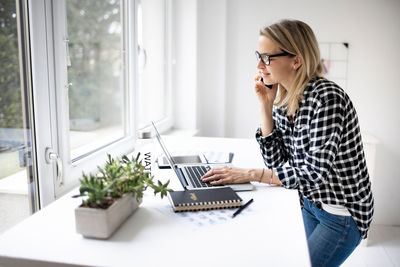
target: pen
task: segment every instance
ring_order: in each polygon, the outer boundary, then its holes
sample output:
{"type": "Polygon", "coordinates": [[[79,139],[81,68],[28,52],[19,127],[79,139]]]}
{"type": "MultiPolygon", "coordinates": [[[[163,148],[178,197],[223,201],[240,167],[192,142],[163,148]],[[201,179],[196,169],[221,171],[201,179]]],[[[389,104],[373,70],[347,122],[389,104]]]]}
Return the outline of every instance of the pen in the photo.
{"type": "Polygon", "coordinates": [[[238,210],[233,213],[232,218],[233,218],[237,215],[244,209],[248,206],[253,202],[253,199],[250,199],[248,202],[241,206],[238,210]]]}

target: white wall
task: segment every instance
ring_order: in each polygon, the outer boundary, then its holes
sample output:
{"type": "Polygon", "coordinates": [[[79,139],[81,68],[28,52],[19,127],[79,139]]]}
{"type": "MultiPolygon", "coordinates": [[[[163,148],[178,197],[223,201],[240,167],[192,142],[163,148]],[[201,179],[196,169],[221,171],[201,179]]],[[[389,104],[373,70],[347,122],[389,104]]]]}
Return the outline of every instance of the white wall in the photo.
{"type": "MultiPolygon", "coordinates": [[[[200,131],[201,135],[252,138],[259,123],[258,103],[253,92],[253,77],[256,71],[255,51],[260,27],[273,23],[283,18],[291,18],[303,20],[313,28],[319,42],[348,42],[350,46],[349,51],[347,91],[353,101],[358,112],[361,128],[379,139],[380,143],[377,148],[374,189],[376,207],[374,223],[394,225],[400,225],[400,210],[397,206],[400,202],[400,178],[396,166],[400,161],[400,119],[397,112],[400,95],[400,80],[398,64],[400,57],[398,49],[400,41],[400,1],[378,0],[338,0],[334,1],[308,0],[299,1],[291,0],[274,1],[266,0],[199,0],[197,4],[197,39],[194,44],[197,48],[196,78],[197,82],[196,126],[200,131]]],[[[178,81],[182,73],[176,76],[178,81]]]]}
{"type": "Polygon", "coordinates": [[[173,39],[173,56],[173,70],[172,85],[174,88],[173,102],[174,126],[181,129],[197,129],[197,111],[196,113],[197,105],[196,95],[197,89],[197,66],[196,62],[197,52],[197,0],[173,0],[172,20],[174,26],[172,31],[173,39]]]}
{"type": "Polygon", "coordinates": [[[225,96],[227,94],[225,85],[226,81],[226,44],[227,0],[219,0],[217,1],[198,1],[198,18],[199,22],[197,26],[198,36],[198,41],[197,45],[199,49],[197,58],[198,80],[197,87],[198,85],[197,99],[199,104],[197,111],[198,125],[199,135],[206,136],[216,136],[221,137],[225,136],[226,105],[227,103],[225,96]]]}

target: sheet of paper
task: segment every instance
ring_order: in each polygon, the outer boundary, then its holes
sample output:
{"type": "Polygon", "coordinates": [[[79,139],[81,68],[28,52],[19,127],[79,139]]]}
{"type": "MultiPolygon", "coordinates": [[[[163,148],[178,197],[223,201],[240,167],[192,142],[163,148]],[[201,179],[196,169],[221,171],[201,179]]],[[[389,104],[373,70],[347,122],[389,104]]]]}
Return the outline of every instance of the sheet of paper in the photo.
{"type": "Polygon", "coordinates": [[[245,209],[238,215],[234,218],[232,218],[232,214],[238,209],[226,209],[206,210],[202,211],[182,212],[174,212],[171,205],[164,205],[156,207],[157,211],[168,217],[174,217],[174,221],[176,221],[176,217],[179,217],[182,224],[194,230],[211,226],[219,225],[224,224],[228,224],[237,219],[236,217],[241,216],[246,216],[252,212],[252,207],[250,206],[245,209]]]}
{"type": "Polygon", "coordinates": [[[209,163],[229,163],[231,162],[233,157],[233,153],[231,152],[210,151],[203,151],[199,153],[202,153],[209,163]]]}

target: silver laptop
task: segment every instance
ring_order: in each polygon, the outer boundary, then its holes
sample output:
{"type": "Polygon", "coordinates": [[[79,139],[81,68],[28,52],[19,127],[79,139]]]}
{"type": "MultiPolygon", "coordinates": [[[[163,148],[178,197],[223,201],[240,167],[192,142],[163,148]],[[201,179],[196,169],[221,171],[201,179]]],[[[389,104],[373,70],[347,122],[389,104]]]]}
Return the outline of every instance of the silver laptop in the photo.
{"type": "MultiPolygon", "coordinates": [[[[199,189],[203,188],[218,187],[216,186],[212,186],[209,182],[205,183],[201,181],[201,177],[207,172],[211,169],[211,165],[202,163],[198,164],[176,164],[171,156],[164,143],[153,121],[152,124],[156,134],[156,137],[159,143],[170,166],[174,171],[182,185],[186,189],[199,189]]],[[[223,185],[231,187],[234,191],[249,191],[254,189],[254,186],[250,183],[246,183],[244,184],[237,184],[223,185]]],[[[229,163],[224,165],[230,165],[229,163]]]]}

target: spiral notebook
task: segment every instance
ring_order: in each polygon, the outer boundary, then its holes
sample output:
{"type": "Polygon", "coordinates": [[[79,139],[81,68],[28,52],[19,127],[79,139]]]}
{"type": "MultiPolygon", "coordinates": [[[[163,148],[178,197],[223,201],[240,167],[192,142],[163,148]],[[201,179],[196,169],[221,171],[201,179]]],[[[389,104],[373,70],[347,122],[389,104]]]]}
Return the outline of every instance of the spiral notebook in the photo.
{"type": "Polygon", "coordinates": [[[177,191],[170,192],[168,195],[171,204],[175,212],[189,211],[208,210],[212,209],[235,208],[240,207],[242,203],[242,200],[232,188],[228,187],[222,187],[220,188],[198,189],[191,190],[177,191]]]}

